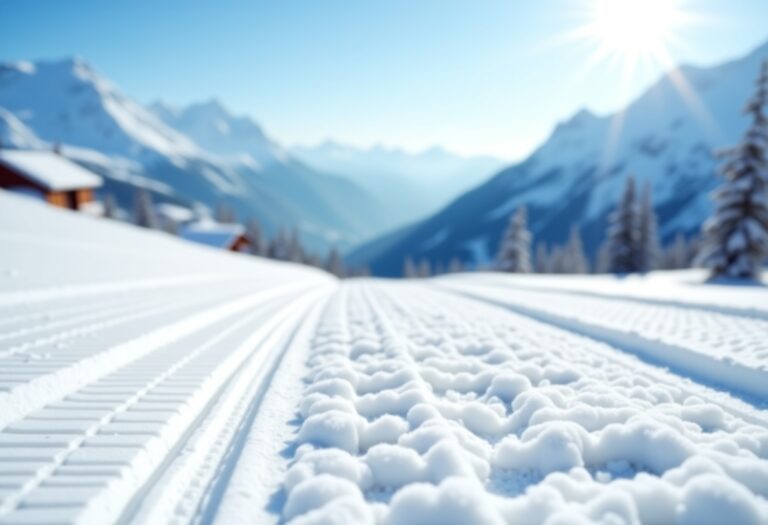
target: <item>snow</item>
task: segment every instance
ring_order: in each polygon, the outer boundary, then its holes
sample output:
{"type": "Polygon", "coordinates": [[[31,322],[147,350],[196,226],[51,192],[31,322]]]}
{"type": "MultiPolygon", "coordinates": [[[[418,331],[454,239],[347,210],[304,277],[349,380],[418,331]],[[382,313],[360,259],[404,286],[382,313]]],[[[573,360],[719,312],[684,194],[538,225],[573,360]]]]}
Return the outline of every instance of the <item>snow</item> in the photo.
{"type": "Polygon", "coordinates": [[[59,61],[39,62],[30,67],[18,63],[5,65],[2,72],[3,81],[0,96],[6,109],[17,115],[24,115],[23,121],[43,140],[55,142],[66,136],[66,142],[76,146],[131,158],[140,150],[169,155],[194,155],[198,150],[192,142],[164,125],[150,113],[123,95],[109,82],[92,70],[82,59],[74,58],[59,61]]]}
{"type": "Polygon", "coordinates": [[[416,285],[351,285],[330,305],[314,345],[304,402],[300,404],[303,421],[296,437],[297,450],[285,484],[288,501],[313,500],[302,516],[294,505],[282,518],[297,523],[343,514],[350,504],[359,509],[361,494],[378,523],[515,523],[524,518],[528,522],[595,522],[615,515],[629,522],[687,523],[705,514],[715,522],[739,515],[748,523],[766,519],[768,509],[763,498],[768,467],[762,445],[749,444],[742,437],[767,438],[764,415],[743,402],[624,354],[619,349],[475,302],[470,309],[465,300],[416,285]],[[370,431],[382,416],[396,418],[380,430],[370,431]],[[332,489],[329,473],[343,482],[332,489]],[[360,435],[367,435],[368,447],[361,446],[360,435]]]}
{"type": "Polygon", "coordinates": [[[175,108],[161,102],[153,103],[149,109],[166,124],[195,141],[201,147],[226,159],[255,166],[259,172],[263,166],[286,162],[288,156],[282,148],[267,137],[259,125],[247,116],[234,116],[216,99],[205,102],[194,104],[184,108],[175,108]]]}
{"type": "MultiPolygon", "coordinates": [[[[505,218],[520,205],[527,205],[531,214],[531,230],[540,242],[561,244],[573,223],[588,231],[594,229],[619,200],[625,176],[635,174],[639,187],[650,184],[656,209],[661,215],[660,233],[666,245],[682,230],[688,235],[698,232],[702,223],[713,210],[708,194],[717,184],[715,151],[738,142],[748,124],[741,107],[754,93],[754,80],[768,54],[768,43],[764,43],[747,56],[709,68],[681,67],[670,71],[624,109],[611,115],[596,115],[583,110],[557,126],[547,140],[528,158],[503,170],[486,182],[420,222],[400,231],[400,237],[382,253],[373,241],[357,250],[356,257],[388,276],[398,275],[405,254],[419,253],[422,245],[438,230],[447,228],[454,232],[445,243],[419,255],[437,261],[457,256],[469,264],[482,265],[488,260],[466,249],[476,240],[480,227],[490,238],[499,238],[505,226],[505,218]],[[468,217],[475,217],[476,228],[463,227],[468,217]],[[686,86],[684,96],[680,88],[681,82],[686,86]]],[[[598,242],[590,235],[587,239],[588,251],[596,250],[598,242]]]]}
{"type": "Polygon", "coordinates": [[[186,207],[168,203],[161,203],[154,206],[154,208],[158,216],[165,218],[175,223],[179,224],[194,220],[195,218],[195,212],[192,210],[186,207]]]}
{"type": "Polygon", "coordinates": [[[0,150],[0,162],[18,173],[52,191],[63,191],[79,189],[92,189],[102,185],[101,177],[83,168],[52,151],[32,150],[0,150]]]}
{"type": "Polygon", "coordinates": [[[179,233],[180,237],[185,240],[217,248],[230,248],[237,239],[245,233],[244,227],[239,224],[224,224],[211,221],[200,221],[185,225],[179,233]]]}
{"type": "Polygon", "coordinates": [[[605,277],[466,274],[421,281],[337,280],[321,271],[206,248],[167,235],[50,207],[1,192],[0,209],[0,523],[354,523],[384,525],[422,524],[605,523],[765,523],[768,519],[768,394],[743,391],[751,373],[765,374],[767,288],[704,285],[701,272],[668,272],[621,280],[605,277]],[[709,360],[714,378],[701,374],[689,354],[709,360]],[[727,370],[738,370],[742,383],[723,382],[727,370]],[[655,358],[638,350],[656,348],[655,358]]]}
{"type": "Polygon", "coordinates": [[[43,147],[44,143],[26,126],[10,112],[0,106],[0,147],[5,148],[34,149],[43,147]]]}

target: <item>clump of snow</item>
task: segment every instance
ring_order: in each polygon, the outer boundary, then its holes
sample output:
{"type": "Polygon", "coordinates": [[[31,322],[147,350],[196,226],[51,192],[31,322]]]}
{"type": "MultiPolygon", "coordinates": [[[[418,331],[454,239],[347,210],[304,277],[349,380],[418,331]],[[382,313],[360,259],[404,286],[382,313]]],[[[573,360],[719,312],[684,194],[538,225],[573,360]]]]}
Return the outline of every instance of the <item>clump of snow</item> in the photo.
{"type": "Polygon", "coordinates": [[[288,500],[282,516],[289,523],[339,522],[341,517],[384,524],[549,523],[658,523],[759,522],[768,516],[768,433],[759,412],[733,399],[628,356],[608,346],[498,309],[414,284],[385,285],[347,284],[329,305],[312,343],[305,396],[299,408],[302,421],[295,442],[299,446],[283,485],[288,500]]]}

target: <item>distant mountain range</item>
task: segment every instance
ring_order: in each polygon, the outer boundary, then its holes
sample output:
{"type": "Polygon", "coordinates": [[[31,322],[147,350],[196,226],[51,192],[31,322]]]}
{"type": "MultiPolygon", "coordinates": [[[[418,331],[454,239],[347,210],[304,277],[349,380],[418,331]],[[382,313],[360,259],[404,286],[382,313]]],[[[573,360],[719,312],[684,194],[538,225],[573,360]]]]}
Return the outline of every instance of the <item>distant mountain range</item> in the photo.
{"type": "Polygon", "coordinates": [[[0,139],[4,147],[50,147],[54,143],[63,143],[62,153],[106,176],[105,191],[115,195],[120,206],[131,208],[135,187],[142,186],[151,190],[157,199],[213,209],[221,203],[228,203],[242,220],[252,217],[259,220],[269,233],[281,227],[297,227],[310,247],[323,250],[332,245],[347,248],[396,224],[385,212],[377,198],[345,178],[320,172],[301,162],[270,140],[257,124],[246,117],[235,117],[216,101],[179,109],[155,103],[150,111],[129,98],[79,58],[59,61],[33,63],[21,62],[0,64],[0,139]]]}
{"type": "Polygon", "coordinates": [[[430,215],[464,192],[486,180],[503,165],[503,160],[489,156],[461,157],[437,146],[417,153],[407,152],[401,149],[378,146],[362,149],[332,141],[327,141],[318,145],[309,147],[294,147],[290,151],[294,156],[319,170],[344,176],[377,197],[384,207],[386,212],[399,226],[430,215]]]}
{"type": "Polygon", "coordinates": [[[432,216],[368,242],[348,255],[351,264],[368,264],[376,275],[400,276],[405,256],[428,260],[434,265],[446,265],[454,256],[469,265],[484,265],[491,261],[510,214],[520,205],[528,206],[531,229],[537,243],[564,243],[572,223],[580,228],[588,251],[593,255],[603,238],[608,214],[615,205],[627,175],[633,173],[642,185],[647,181],[651,184],[663,240],[668,243],[676,233],[695,234],[711,209],[709,193],[718,182],[715,150],[736,144],[741,138],[747,122],[741,111],[748,97],[752,95],[761,62],[768,59],[768,42],[745,57],[711,68],[682,66],[668,73],[623,111],[613,115],[598,116],[584,110],[557,126],[548,140],[522,162],[506,168],[478,187],[466,193],[432,216]]]}

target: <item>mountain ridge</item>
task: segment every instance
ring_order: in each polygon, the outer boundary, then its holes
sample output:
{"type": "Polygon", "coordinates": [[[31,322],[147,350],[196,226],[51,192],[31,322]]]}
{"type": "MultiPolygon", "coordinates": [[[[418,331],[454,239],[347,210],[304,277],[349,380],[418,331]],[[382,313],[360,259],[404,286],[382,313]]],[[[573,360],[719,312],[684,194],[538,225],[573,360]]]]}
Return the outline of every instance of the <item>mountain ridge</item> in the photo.
{"type": "Polygon", "coordinates": [[[321,171],[340,174],[380,198],[389,214],[401,225],[429,215],[463,192],[490,177],[504,162],[488,155],[469,156],[459,156],[437,145],[414,153],[400,148],[383,146],[379,144],[366,148],[360,148],[336,141],[328,140],[313,146],[294,146],[288,151],[307,164],[321,171]]]}
{"type": "Polygon", "coordinates": [[[347,248],[383,230],[387,224],[377,200],[361,188],[345,179],[318,172],[289,156],[283,157],[276,145],[268,163],[249,162],[205,149],[194,140],[171,126],[121,92],[117,87],[80,58],[68,58],[55,61],[0,63],[0,106],[47,144],[64,143],[64,152],[78,150],[78,160],[106,177],[105,191],[114,193],[121,207],[131,209],[133,196],[131,185],[115,168],[116,164],[134,166],[134,175],[169,188],[171,196],[192,206],[202,205],[212,210],[223,203],[231,206],[242,220],[252,217],[260,221],[269,234],[281,228],[297,227],[311,248],[324,250],[333,245],[347,248]],[[358,221],[356,216],[365,212],[371,220],[367,222],[358,221]],[[91,162],[100,155],[99,162],[91,162]]]}
{"type": "Polygon", "coordinates": [[[604,233],[608,213],[615,202],[628,174],[633,172],[641,184],[649,181],[653,190],[657,213],[660,217],[662,239],[667,243],[678,231],[693,236],[711,209],[708,193],[717,184],[715,150],[739,142],[746,121],[740,110],[752,90],[762,60],[768,58],[768,41],[742,57],[713,67],[681,66],[667,73],[621,111],[601,117],[584,108],[555,126],[548,139],[522,161],[500,171],[485,183],[467,192],[431,216],[407,227],[407,233],[385,247],[374,239],[351,252],[347,259],[354,264],[369,264],[376,275],[399,276],[405,256],[445,265],[454,257],[471,266],[489,264],[509,214],[522,203],[529,207],[530,226],[538,243],[561,244],[566,240],[572,222],[579,226],[587,249],[593,257],[604,233]],[[684,96],[677,89],[685,81],[684,96]]]}

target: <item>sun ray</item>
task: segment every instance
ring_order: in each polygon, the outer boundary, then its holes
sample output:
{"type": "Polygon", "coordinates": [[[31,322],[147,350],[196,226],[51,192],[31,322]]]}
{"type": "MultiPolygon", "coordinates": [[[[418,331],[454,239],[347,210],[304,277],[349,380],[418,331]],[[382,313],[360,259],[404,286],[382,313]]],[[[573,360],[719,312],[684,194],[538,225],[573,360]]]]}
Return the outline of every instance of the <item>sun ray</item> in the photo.
{"type": "MultiPolygon", "coordinates": [[[[618,70],[619,75],[615,88],[624,96],[633,91],[641,71],[666,71],[674,88],[680,93],[682,101],[707,130],[712,133],[718,133],[713,120],[708,114],[681,70],[677,68],[671,49],[679,49],[683,44],[679,33],[683,27],[708,21],[706,15],[689,11],[684,4],[689,0],[577,0],[579,7],[574,14],[581,20],[573,29],[559,34],[550,44],[566,46],[582,45],[592,49],[576,75],[577,79],[582,79],[601,67],[618,70]]],[[[609,135],[603,150],[602,167],[609,167],[612,151],[619,143],[624,126],[624,115],[618,112],[611,120],[609,135]]]]}

